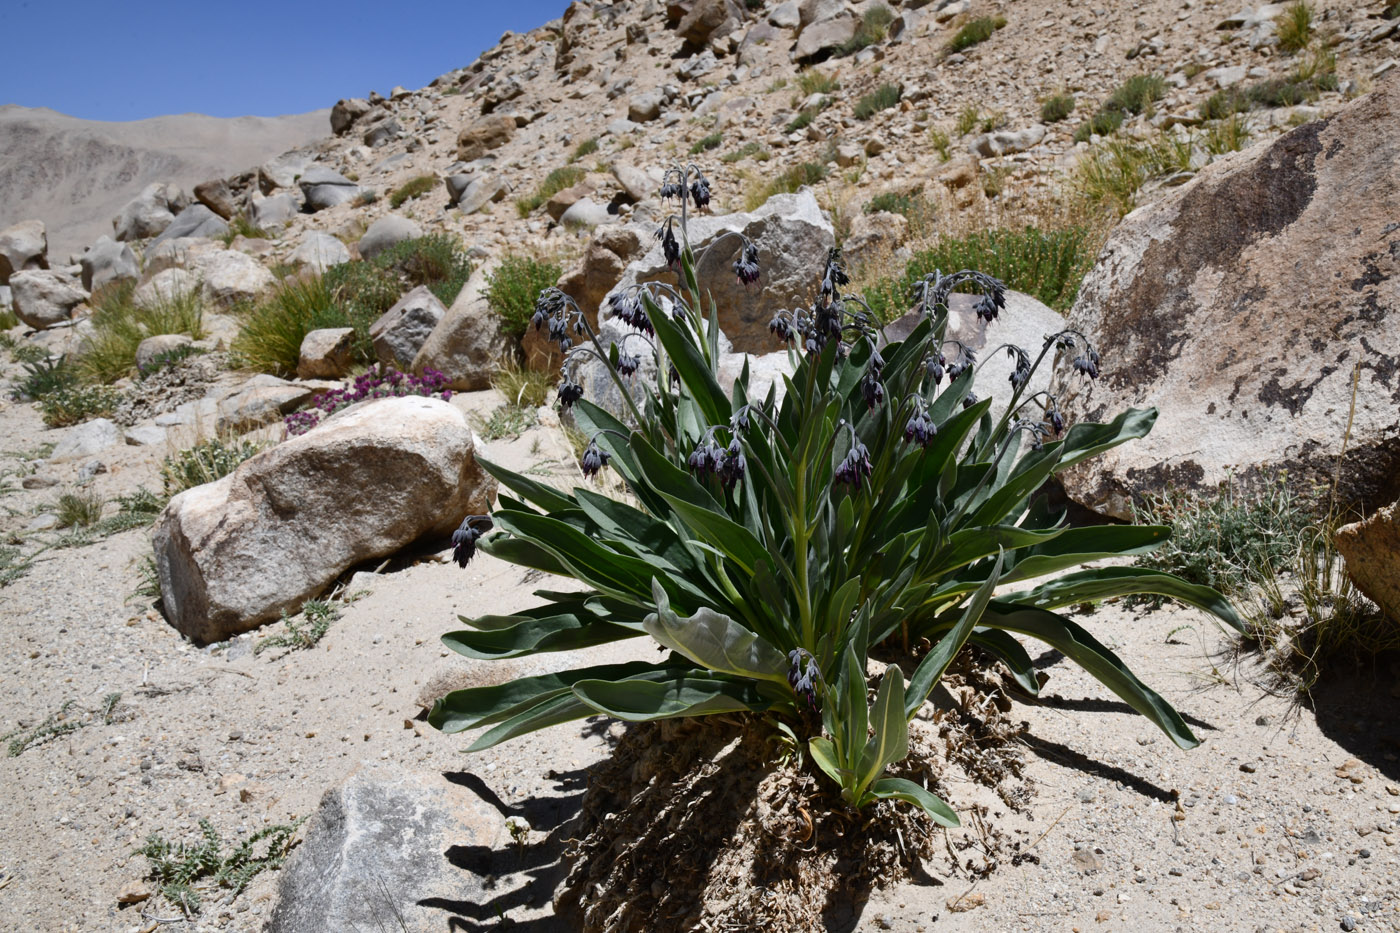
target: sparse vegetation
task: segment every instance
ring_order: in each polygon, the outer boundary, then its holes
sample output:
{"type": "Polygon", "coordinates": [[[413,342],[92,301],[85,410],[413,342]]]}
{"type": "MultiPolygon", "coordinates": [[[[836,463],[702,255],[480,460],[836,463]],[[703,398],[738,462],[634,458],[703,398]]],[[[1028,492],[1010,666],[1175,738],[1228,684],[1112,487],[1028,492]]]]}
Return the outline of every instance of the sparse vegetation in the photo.
{"type": "Polygon", "coordinates": [[[1073,95],[1062,92],[1051,96],[1042,103],[1040,114],[1042,122],[1047,123],[1061,122],[1069,117],[1074,109],[1076,101],[1073,95]]]}
{"type": "Polygon", "coordinates": [[[289,651],[309,649],[316,646],[327,633],[332,624],[340,618],[340,609],[336,604],[325,600],[310,600],[302,604],[299,622],[284,610],[281,618],[286,630],[281,634],[270,636],[258,642],[254,649],[255,655],[274,648],[284,648],[289,651]]]}
{"type": "Polygon", "coordinates": [[[180,362],[192,356],[200,355],[203,351],[191,345],[185,344],[156,355],[147,364],[138,364],[138,378],[143,381],[156,373],[178,366],[180,362]]]}
{"type": "Polygon", "coordinates": [[[431,175],[420,175],[406,182],[391,193],[389,199],[391,207],[396,209],[402,206],[406,201],[417,198],[434,190],[437,185],[437,179],[431,175]]]}
{"type": "Polygon", "coordinates": [[[85,727],[88,722],[69,712],[75,705],[75,701],[70,700],[63,703],[58,711],[49,715],[38,725],[29,729],[16,729],[0,737],[0,741],[7,742],[7,753],[9,757],[17,757],[29,749],[85,727]]]}
{"type": "Polygon", "coordinates": [[[771,154],[762,144],[755,141],[751,141],[738,149],[725,154],[721,157],[720,161],[726,164],[732,164],[750,157],[756,161],[767,161],[771,158],[771,154]]]}
{"type": "Polygon", "coordinates": [[[107,386],[77,385],[56,390],[38,401],[44,423],[50,427],[64,427],[112,414],[122,396],[118,390],[107,386]]]}
{"type": "Polygon", "coordinates": [[[851,55],[879,42],[885,38],[889,25],[894,21],[894,14],[887,5],[877,4],[866,10],[854,36],[839,47],[834,54],[839,57],[851,55]]]}
{"type": "Polygon", "coordinates": [[[1206,152],[1213,156],[1218,156],[1226,153],[1243,149],[1250,136],[1245,119],[1240,115],[1236,114],[1222,119],[1213,121],[1208,124],[1202,137],[1202,146],[1206,152]]]}
{"type": "Polygon", "coordinates": [[[0,588],[7,587],[26,575],[32,567],[32,555],[27,557],[22,552],[18,546],[0,545],[0,588]]]}
{"type": "Polygon", "coordinates": [[[60,494],[54,505],[54,511],[57,517],[59,528],[83,528],[95,525],[101,520],[106,504],[106,499],[94,490],[76,490],[60,494]]]}
{"type": "Polygon", "coordinates": [[[187,489],[215,481],[232,472],[237,466],[263,449],[264,445],[245,438],[214,438],[204,440],[165,458],[160,469],[164,493],[168,499],[187,489]]]}
{"type": "Polygon", "coordinates": [[[34,400],[41,399],[57,391],[75,386],[78,380],[77,375],[64,357],[50,357],[46,354],[41,360],[23,363],[24,376],[20,379],[16,387],[21,396],[34,400]]]}
{"type": "Polygon", "coordinates": [[[1296,52],[1305,49],[1312,39],[1314,10],[1311,4],[1305,0],[1298,0],[1287,7],[1283,15],[1277,19],[1276,24],[1279,49],[1285,52],[1296,52]]]}
{"type": "Polygon", "coordinates": [[[584,170],[575,166],[569,165],[552,170],[531,195],[517,200],[516,204],[519,217],[526,217],[556,194],[576,184],[586,176],[584,170]]]}
{"type": "Polygon", "coordinates": [[[489,275],[486,297],[491,307],[504,321],[506,332],[516,338],[522,337],[528,327],[540,290],[554,285],[562,274],[562,267],[554,261],[524,255],[507,255],[489,275]]]}
{"type": "Polygon", "coordinates": [[[974,105],[966,105],[959,113],[956,121],[955,128],[959,136],[966,136],[976,128],[981,119],[979,108],[974,105]]]}
{"type": "Polygon", "coordinates": [[[950,53],[962,52],[991,38],[996,31],[1004,27],[1007,22],[1005,18],[1001,16],[993,17],[980,17],[966,23],[954,36],[949,42],[947,47],[950,53]]]}
{"type": "Polygon", "coordinates": [[[951,157],[950,152],[951,140],[946,132],[934,126],[928,130],[930,143],[939,154],[941,161],[947,163],[951,157]]]}
{"type": "Polygon", "coordinates": [[[1201,117],[1208,120],[1224,119],[1234,114],[1247,112],[1255,107],[1274,108],[1299,105],[1316,99],[1321,92],[1337,90],[1339,84],[1336,74],[1335,54],[1325,49],[1318,49],[1311,55],[1302,60],[1289,75],[1266,79],[1243,88],[1226,88],[1212,94],[1200,108],[1201,117]]]}
{"type": "Polygon", "coordinates": [[[189,917],[199,913],[202,900],[200,890],[209,886],[227,889],[237,897],[260,872],[280,868],[290,852],[295,834],[303,821],[267,826],[254,832],[229,851],[225,852],[225,842],[208,818],[199,820],[201,836],[197,842],[171,842],[158,833],[151,834],[135,854],[144,855],[149,863],[149,875],[156,883],[159,894],[189,917]]]}
{"type": "Polygon", "coordinates": [[[858,120],[869,120],[875,113],[898,106],[902,93],[901,88],[897,85],[889,83],[884,83],[875,91],[860,98],[853,108],[853,114],[858,120]]]}
{"type": "Polygon", "coordinates": [[[795,192],[804,185],[814,185],[826,178],[828,174],[827,164],[818,162],[804,162],[793,166],[779,174],[769,182],[754,189],[746,198],[746,210],[753,210],[760,206],[775,194],[795,192]]]}
{"type": "Polygon", "coordinates": [[[523,408],[537,408],[547,403],[549,391],[552,387],[554,374],[520,366],[513,362],[508,362],[496,370],[491,379],[492,386],[506,398],[508,404],[523,408]]]}
{"type": "Polygon", "coordinates": [[[522,407],[511,404],[504,404],[494,409],[488,418],[480,423],[480,429],[483,437],[487,440],[518,437],[538,422],[537,409],[522,407]]]}
{"type": "Polygon", "coordinates": [[[1088,141],[1092,135],[1107,136],[1115,132],[1129,116],[1150,113],[1155,103],[1165,95],[1165,81],[1158,75],[1140,74],[1129,78],[1114,91],[1094,115],[1076,129],[1074,136],[1075,141],[1088,141]]]}
{"type": "Polygon", "coordinates": [[[134,300],[134,287],[130,282],[104,291],[91,318],[93,332],[84,340],[82,353],[74,363],[80,378],[91,382],[110,383],[130,374],[135,370],[135,353],[141,341],[148,337],[166,334],[184,334],[196,339],[203,338],[203,300],[197,288],[187,292],[161,296],[152,303],[137,305],[134,300]]]}
{"type": "Polygon", "coordinates": [[[876,195],[865,205],[864,212],[871,213],[885,211],[902,215],[909,221],[909,228],[915,237],[930,226],[936,213],[935,205],[925,197],[921,187],[909,192],[886,192],[876,195]]]}
{"type": "Polygon", "coordinates": [[[722,144],[723,134],[719,132],[716,132],[703,137],[694,143],[690,148],[689,153],[695,155],[718,148],[722,144]]]}
{"type": "Polygon", "coordinates": [[[814,94],[829,95],[840,89],[840,85],[837,73],[828,73],[815,68],[807,68],[799,72],[796,80],[804,98],[814,94]]]}
{"type": "Polygon", "coordinates": [[[270,237],[268,231],[256,225],[246,216],[242,214],[238,214],[229,221],[227,232],[221,238],[226,246],[231,245],[234,240],[241,236],[248,239],[265,239],[270,237]]]}
{"type": "Polygon", "coordinates": [[[598,137],[594,136],[584,140],[578,144],[574,150],[570,159],[571,162],[576,162],[599,151],[600,146],[598,137]]]}
{"type": "Polygon", "coordinates": [[[1189,138],[1174,138],[1168,134],[1163,134],[1154,140],[1138,143],[1115,139],[1106,140],[1080,160],[1071,179],[1071,185],[1083,202],[1092,207],[1109,209],[1119,216],[1125,215],[1136,206],[1139,191],[1151,179],[1190,169],[1192,164],[1192,144],[1189,138]]]}
{"type": "Polygon", "coordinates": [[[819,104],[802,110],[785,126],[784,132],[791,133],[802,130],[809,126],[826,106],[826,99],[819,104]]]}

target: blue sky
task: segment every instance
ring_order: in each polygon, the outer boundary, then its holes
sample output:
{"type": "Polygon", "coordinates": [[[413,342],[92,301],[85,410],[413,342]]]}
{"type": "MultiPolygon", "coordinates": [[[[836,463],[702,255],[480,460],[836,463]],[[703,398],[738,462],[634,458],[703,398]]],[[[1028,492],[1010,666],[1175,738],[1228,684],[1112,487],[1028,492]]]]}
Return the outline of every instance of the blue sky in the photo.
{"type": "Polygon", "coordinates": [[[130,120],[166,114],[197,112],[216,116],[273,115],[304,112],[331,106],[338,98],[365,96],[371,89],[387,94],[394,84],[416,89],[451,69],[468,65],[507,29],[523,32],[561,15],[570,0],[467,0],[399,3],[352,0],[321,4],[243,0],[232,2],[141,0],[6,0],[3,18],[6,38],[0,51],[0,104],[46,107],[89,120],[130,120]]]}

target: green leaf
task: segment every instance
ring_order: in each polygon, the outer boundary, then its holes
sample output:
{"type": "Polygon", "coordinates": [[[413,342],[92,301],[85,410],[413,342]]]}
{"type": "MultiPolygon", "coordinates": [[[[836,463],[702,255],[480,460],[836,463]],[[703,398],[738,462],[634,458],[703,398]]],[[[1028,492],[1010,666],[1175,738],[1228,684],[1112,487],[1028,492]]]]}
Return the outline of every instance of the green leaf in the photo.
{"type": "Polygon", "coordinates": [[[467,749],[471,752],[480,751],[521,735],[554,725],[585,718],[596,713],[593,708],[584,703],[571,693],[565,693],[530,706],[482,734],[467,749]]]}
{"type": "Polygon", "coordinates": [[[1209,612],[1237,631],[1244,632],[1244,624],[1234,607],[1225,596],[1210,587],[1194,584],[1166,572],[1134,567],[1107,567],[1086,570],[1062,576],[1029,590],[1005,595],[1003,602],[1031,605],[1043,609],[1052,609],[1084,602],[1097,601],[1128,595],[1149,594],[1166,596],[1209,612]]]}
{"type": "Polygon", "coordinates": [[[1031,696],[1039,696],[1040,685],[1032,659],[1017,639],[1007,632],[993,628],[978,627],[973,630],[968,642],[975,644],[999,658],[1005,663],[1020,687],[1031,696]]]}
{"type": "Polygon", "coordinates": [[[477,453],[475,459],[487,472],[505,486],[527,501],[548,512],[576,508],[576,503],[566,495],[551,487],[512,471],[491,461],[477,453]]]}
{"type": "Polygon", "coordinates": [[[447,734],[451,734],[503,721],[546,701],[571,692],[572,685],[581,679],[598,679],[615,680],[659,669],[657,665],[641,661],[622,664],[603,665],[516,679],[503,684],[455,690],[435,702],[428,716],[429,724],[447,734]]]}
{"type": "Polygon", "coordinates": [[[1140,681],[1111,650],[1099,643],[1089,632],[1073,622],[1049,611],[992,601],[983,613],[983,624],[1030,636],[1048,644],[1082,667],[1137,711],[1155,723],[1181,748],[1193,748],[1199,743],[1180,715],[1159,695],[1140,681]]]}
{"type": "Polygon", "coordinates": [[[669,315],[656,306],[643,291],[643,299],[657,337],[678,373],[683,384],[704,415],[707,426],[726,423],[729,415],[729,402],[700,350],[682,328],[671,320],[669,315]]]}
{"type": "Polygon", "coordinates": [[[471,658],[493,660],[512,658],[536,653],[573,650],[638,636],[645,633],[640,626],[621,625],[610,622],[587,620],[573,614],[562,614],[541,619],[529,619],[509,628],[479,631],[465,630],[448,633],[442,637],[443,643],[452,650],[471,658]]]}
{"type": "Polygon", "coordinates": [[[872,714],[873,735],[868,739],[860,761],[856,794],[860,793],[880,775],[889,764],[901,760],[908,755],[908,720],[905,715],[905,686],[901,669],[892,663],[887,667],[878,691],[872,714]]]}
{"type": "Polygon", "coordinates": [[[560,576],[572,576],[567,567],[554,555],[531,540],[502,534],[488,535],[478,542],[478,548],[485,553],[509,563],[560,576]]]}
{"type": "Polygon", "coordinates": [[[547,516],[512,512],[495,514],[496,521],[504,529],[536,543],[557,558],[568,570],[570,575],[603,592],[625,597],[648,598],[651,590],[650,583],[657,568],[647,561],[612,551],[569,524],[547,516]]]}
{"type": "Polygon", "coordinates": [[[1060,472],[1090,457],[1130,440],[1146,436],[1151,430],[1158,415],[1157,408],[1130,409],[1120,414],[1108,424],[1080,422],[1070,428],[1060,449],[1060,461],[1054,472],[1060,472]]]}
{"type": "Polygon", "coordinates": [[[648,616],[643,624],[646,631],[658,642],[712,671],[769,680],[787,686],[788,661],[783,654],[762,638],[725,615],[704,607],[687,619],[682,619],[670,609],[665,592],[658,583],[653,583],[653,590],[659,611],[648,616]]]}
{"type": "Polygon", "coordinates": [[[846,786],[851,776],[849,769],[844,772],[838,764],[836,749],[830,740],[821,736],[814,736],[809,741],[809,750],[812,758],[817,764],[833,781],[842,786],[846,786]]]}
{"type": "Polygon", "coordinates": [[[1047,539],[1023,554],[1001,581],[1007,583],[1040,576],[1085,563],[1089,560],[1142,553],[1159,545],[1170,537],[1171,529],[1165,526],[1137,525],[1105,525],[1060,529],[1056,532],[1039,532],[1048,535],[1047,539]]]}
{"type": "Polygon", "coordinates": [[[1004,553],[998,553],[994,566],[983,583],[965,608],[960,619],[921,661],[911,678],[906,698],[905,711],[906,720],[911,719],[939,681],[957,653],[964,645],[982,616],[989,602],[1002,566],[1004,553]]]}
{"type": "Polygon", "coordinates": [[[643,721],[709,715],[728,712],[765,711],[773,702],[758,692],[753,681],[738,681],[721,677],[704,677],[681,672],[661,681],[629,680],[617,682],[602,680],[585,680],[573,684],[573,694],[598,711],[626,721],[643,721]]]}
{"type": "Polygon", "coordinates": [[[938,824],[952,829],[961,825],[956,813],[942,800],[922,787],[910,781],[899,778],[885,778],[875,783],[869,790],[869,796],[881,799],[900,799],[920,807],[938,824]]]}

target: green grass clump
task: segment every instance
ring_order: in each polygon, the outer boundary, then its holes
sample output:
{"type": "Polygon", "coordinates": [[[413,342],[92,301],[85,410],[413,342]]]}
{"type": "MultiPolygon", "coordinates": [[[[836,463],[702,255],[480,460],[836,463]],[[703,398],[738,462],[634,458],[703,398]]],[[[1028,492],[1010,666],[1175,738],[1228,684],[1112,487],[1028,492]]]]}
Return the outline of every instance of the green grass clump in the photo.
{"type": "Polygon", "coordinates": [[[1076,103],[1074,96],[1068,93],[1058,93],[1045,100],[1042,104],[1040,114],[1043,123],[1055,123],[1067,119],[1073,111],[1076,103]]]}
{"type": "Polygon", "coordinates": [[[1079,142],[1088,141],[1092,135],[1107,136],[1115,132],[1129,116],[1139,115],[1150,112],[1154,104],[1165,95],[1165,82],[1160,76],[1140,74],[1129,78],[1115,90],[1094,115],[1075,130],[1074,139],[1079,142]]]}
{"type": "Polygon", "coordinates": [[[425,284],[444,305],[450,306],[470,275],[471,265],[456,239],[440,233],[395,244],[371,260],[338,264],[321,276],[309,279],[289,278],[280,282],[269,296],[244,313],[240,331],[231,348],[245,367],[282,376],[295,374],[299,359],[301,342],[309,331],[322,328],[351,327],[355,329],[354,359],[368,365],[376,360],[368,328],[409,290],[425,284]]]}
{"type": "Polygon", "coordinates": [[[291,850],[294,836],[303,821],[267,826],[253,833],[229,851],[224,852],[225,842],[208,819],[200,819],[201,839],[193,843],[172,843],[157,833],[151,834],[135,854],[144,855],[149,863],[149,876],[155,881],[159,894],[189,917],[199,912],[202,898],[197,887],[211,885],[230,890],[236,898],[260,872],[281,868],[291,850]]]}
{"type": "Polygon", "coordinates": [[[561,266],[554,262],[529,256],[511,255],[505,257],[489,276],[486,297],[490,306],[504,320],[506,333],[518,339],[525,334],[534,311],[534,305],[542,290],[556,284],[563,271],[561,266]]]}
{"type": "Polygon", "coordinates": [[[31,399],[41,399],[57,391],[75,386],[78,380],[76,373],[65,357],[50,357],[46,355],[42,360],[22,363],[25,374],[18,382],[16,388],[20,394],[31,399]]]}
{"type": "Polygon", "coordinates": [[[866,120],[878,112],[895,107],[899,103],[902,93],[901,88],[896,84],[884,83],[875,91],[860,98],[853,109],[853,114],[857,119],[866,120]]]}
{"type": "Polygon", "coordinates": [[[954,36],[949,42],[947,47],[950,53],[961,52],[985,41],[993,36],[995,32],[1006,25],[1006,19],[1000,15],[995,17],[980,17],[965,24],[954,36]]]}
{"type": "Polygon", "coordinates": [[[818,162],[804,162],[793,166],[783,172],[766,184],[750,192],[746,197],[746,210],[755,210],[774,195],[782,193],[794,193],[804,185],[814,185],[826,178],[829,170],[826,164],[818,162]]]}
{"type": "Polygon", "coordinates": [[[106,503],[106,499],[94,490],[80,490],[61,494],[56,501],[54,510],[57,517],[59,528],[81,528],[96,525],[101,519],[106,503]]]}
{"type": "Polygon", "coordinates": [[[785,127],[784,133],[791,133],[802,130],[809,126],[825,106],[825,100],[819,105],[806,108],[800,111],[785,127]]]}
{"type": "Polygon", "coordinates": [[[398,208],[407,201],[433,191],[437,184],[437,179],[431,175],[420,175],[406,182],[391,193],[389,199],[391,207],[398,208]]]}
{"type": "Polygon", "coordinates": [[[340,610],[335,604],[324,600],[309,600],[303,604],[301,610],[302,622],[299,623],[284,610],[281,619],[286,628],[284,633],[266,638],[256,644],[254,654],[260,654],[266,650],[279,647],[294,650],[304,650],[314,647],[327,633],[330,627],[340,616],[340,610]]]}
{"type": "Polygon", "coordinates": [[[1108,208],[1123,217],[1136,206],[1138,192],[1151,179],[1191,169],[1191,144],[1189,140],[1174,139],[1164,135],[1153,141],[1138,143],[1115,139],[1104,142],[1079,161],[1071,178],[1071,185],[1083,202],[1091,206],[1108,208]]]}
{"type": "Polygon", "coordinates": [[[732,164],[746,158],[751,158],[757,161],[767,161],[771,158],[771,154],[762,144],[755,141],[751,141],[740,148],[727,153],[720,157],[720,161],[726,164],[732,164]]]}
{"type": "Polygon", "coordinates": [[[233,472],[236,467],[263,449],[264,445],[250,440],[239,438],[222,439],[217,437],[207,439],[165,458],[160,469],[164,494],[168,499],[188,489],[217,480],[233,472]]]}
{"type": "Polygon", "coordinates": [[[1249,132],[1244,118],[1237,114],[1224,119],[1214,121],[1208,124],[1202,138],[1202,147],[1211,155],[1216,156],[1243,149],[1249,138],[1249,132]]]}
{"type": "Polygon", "coordinates": [[[32,557],[26,557],[17,546],[0,545],[0,588],[7,587],[26,575],[32,567],[32,557]]]}
{"type": "Polygon", "coordinates": [[[521,367],[511,362],[499,368],[492,376],[491,383],[507,400],[508,404],[521,408],[538,408],[546,403],[553,384],[554,373],[521,367]]]}
{"type": "Polygon", "coordinates": [[[723,136],[721,132],[715,132],[700,139],[691,146],[689,152],[690,155],[695,155],[718,148],[721,145],[723,136]]]}
{"type": "Polygon", "coordinates": [[[20,322],[11,307],[0,307],[0,331],[7,331],[18,326],[20,322]]]}
{"type": "Polygon", "coordinates": [[[117,390],[107,386],[77,385],[56,390],[38,401],[44,423],[50,427],[64,427],[101,417],[111,416],[123,395],[117,390]]]}
{"type": "Polygon", "coordinates": [[[255,224],[247,217],[241,214],[236,216],[229,222],[227,231],[221,237],[226,246],[231,245],[234,240],[240,236],[250,239],[265,239],[270,237],[268,232],[255,224]]]}
{"type": "Polygon", "coordinates": [[[1314,11],[1312,5],[1305,0],[1298,0],[1288,6],[1284,14],[1277,22],[1277,34],[1280,50],[1286,52],[1297,52],[1307,47],[1311,40],[1314,11]]]}
{"type": "Polygon", "coordinates": [[[598,137],[594,136],[587,139],[579,143],[574,150],[570,158],[570,162],[576,162],[599,151],[600,146],[598,137]]]}
{"type": "Polygon", "coordinates": [[[1286,76],[1266,79],[1243,88],[1229,88],[1214,92],[1200,108],[1202,119],[1217,120],[1248,111],[1255,107],[1274,108],[1299,105],[1316,99],[1321,92],[1334,91],[1339,87],[1334,53],[1320,48],[1312,55],[1302,60],[1292,72],[1286,76]]]}
{"type": "Polygon", "coordinates": [[[928,131],[930,143],[938,153],[942,162],[948,162],[951,157],[950,151],[951,143],[950,137],[944,130],[934,127],[928,131]]]}
{"type": "Polygon", "coordinates": [[[956,237],[941,237],[932,248],[917,252],[907,264],[903,277],[876,282],[866,293],[867,300],[881,321],[893,320],[908,310],[908,296],[913,283],[937,269],[947,272],[963,269],[983,270],[1005,282],[1009,288],[1029,294],[1057,311],[1066,312],[1073,304],[1084,276],[1092,266],[1101,241],[1101,234],[1086,226],[1071,226],[1055,230],[1045,230],[1029,226],[1021,229],[993,229],[956,237]]]}
{"type": "Polygon", "coordinates": [[[964,136],[972,132],[978,125],[981,119],[979,108],[974,105],[967,105],[959,112],[955,126],[956,131],[959,136],[964,136]]]}
{"type": "Polygon", "coordinates": [[[509,404],[497,406],[488,418],[481,422],[480,429],[483,437],[487,440],[518,437],[538,422],[537,408],[527,408],[509,404]]]}
{"type": "Polygon", "coordinates": [[[828,95],[841,88],[837,74],[829,74],[813,68],[807,68],[798,73],[797,84],[804,97],[816,94],[828,95]]]}
{"type": "Polygon", "coordinates": [[[889,25],[894,21],[894,15],[888,6],[878,4],[866,10],[854,36],[837,48],[834,54],[839,57],[851,55],[883,40],[886,36],[889,25]]]}
{"type": "Polygon", "coordinates": [[[585,171],[575,166],[564,166],[551,171],[531,195],[516,201],[518,215],[523,218],[545,203],[557,193],[576,184],[585,177],[585,171]]]}
{"type": "Polygon", "coordinates": [[[203,301],[198,289],[170,296],[161,297],[151,304],[139,306],[133,301],[134,287],[130,282],[105,290],[91,318],[92,331],[83,341],[76,363],[77,374],[86,382],[109,383],[131,374],[135,368],[135,353],[141,341],[150,336],[169,334],[184,334],[196,339],[203,338],[203,301]]]}

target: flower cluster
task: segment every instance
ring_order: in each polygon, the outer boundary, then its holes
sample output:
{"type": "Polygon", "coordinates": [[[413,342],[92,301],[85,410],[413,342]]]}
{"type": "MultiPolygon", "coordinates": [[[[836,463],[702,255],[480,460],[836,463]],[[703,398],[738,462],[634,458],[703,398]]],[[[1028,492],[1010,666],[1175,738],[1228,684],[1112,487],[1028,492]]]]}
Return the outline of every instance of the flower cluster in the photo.
{"type": "Polygon", "coordinates": [[[287,415],[283,420],[288,437],[306,433],[331,414],[363,401],[393,397],[420,396],[450,400],[449,378],[437,370],[425,369],[420,376],[376,365],[343,388],[333,389],[313,397],[309,408],[287,415]]]}
{"type": "Polygon", "coordinates": [[[747,461],[740,444],[737,431],[733,431],[733,437],[727,447],[721,447],[714,439],[714,428],[707,432],[700,443],[687,459],[687,466],[701,479],[708,475],[717,475],[725,487],[732,488],[742,481],[747,468],[747,461]]]}
{"type": "Polygon", "coordinates": [[[814,711],[818,709],[816,690],[821,678],[820,671],[813,656],[801,648],[794,648],[788,655],[790,665],[787,678],[796,695],[807,703],[808,708],[814,711]]]}
{"type": "Polygon", "coordinates": [[[461,568],[465,568],[476,552],[476,543],[481,536],[494,526],[490,517],[486,515],[468,515],[452,535],[453,559],[461,568]]]}
{"type": "Polygon", "coordinates": [[[857,439],[852,431],[853,444],[846,456],[835,470],[835,480],[849,486],[854,490],[859,490],[865,480],[873,473],[873,467],[868,449],[864,444],[857,439]]]}

